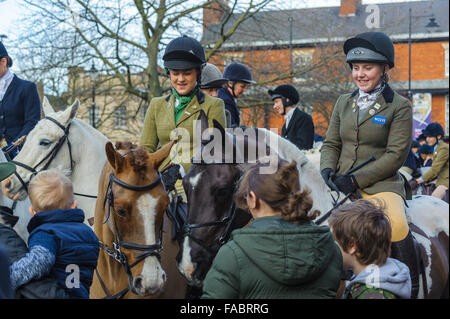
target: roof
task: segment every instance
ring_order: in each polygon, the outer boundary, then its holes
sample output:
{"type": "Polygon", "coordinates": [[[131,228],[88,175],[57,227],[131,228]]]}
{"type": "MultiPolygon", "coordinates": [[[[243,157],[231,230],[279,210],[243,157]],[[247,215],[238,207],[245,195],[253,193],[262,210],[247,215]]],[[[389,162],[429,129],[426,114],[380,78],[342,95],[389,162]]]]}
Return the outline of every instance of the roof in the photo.
{"type": "MultiPolygon", "coordinates": [[[[222,48],[226,50],[232,48],[246,48],[260,46],[289,45],[291,34],[290,26],[292,22],[292,44],[296,46],[308,46],[319,42],[342,41],[357,34],[368,31],[380,31],[390,35],[394,42],[399,41],[407,41],[409,33],[409,8],[412,8],[412,25],[411,29],[412,39],[449,38],[449,0],[435,0],[433,1],[425,1],[394,3],[376,4],[379,9],[380,23],[378,28],[369,28],[366,24],[367,17],[373,14],[369,7],[375,5],[359,5],[355,16],[343,17],[339,16],[340,7],[307,8],[303,9],[272,11],[262,11],[257,13],[251,18],[243,22],[235,32],[225,43],[222,48]],[[432,14],[440,26],[436,28],[426,28],[432,14]]],[[[214,43],[219,36],[219,25],[212,24],[208,26],[203,35],[202,40],[203,44],[214,43]]],[[[231,27],[240,15],[237,13],[232,15],[225,27],[225,32],[231,27]]]]}

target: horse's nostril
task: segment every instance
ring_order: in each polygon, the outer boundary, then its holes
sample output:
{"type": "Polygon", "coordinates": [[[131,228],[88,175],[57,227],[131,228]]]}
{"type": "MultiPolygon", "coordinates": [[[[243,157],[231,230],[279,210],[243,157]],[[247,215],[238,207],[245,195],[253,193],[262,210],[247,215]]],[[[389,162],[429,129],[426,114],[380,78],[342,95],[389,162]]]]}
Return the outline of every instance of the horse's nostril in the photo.
{"type": "Polygon", "coordinates": [[[162,275],[162,279],[165,283],[166,279],[166,275],[164,272],[162,275]]]}
{"type": "Polygon", "coordinates": [[[143,277],[139,276],[135,278],[134,281],[134,287],[137,291],[138,290],[142,289],[142,278],[143,277]]]}

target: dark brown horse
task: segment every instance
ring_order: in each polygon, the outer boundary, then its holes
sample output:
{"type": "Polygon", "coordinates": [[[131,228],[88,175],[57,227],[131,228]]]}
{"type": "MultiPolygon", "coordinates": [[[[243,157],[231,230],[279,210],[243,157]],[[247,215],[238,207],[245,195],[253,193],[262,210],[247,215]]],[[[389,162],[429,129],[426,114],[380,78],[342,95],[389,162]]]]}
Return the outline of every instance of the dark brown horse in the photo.
{"type": "Polygon", "coordinates": [[[163,186],[158,168],[168,155],[174,142],[168,144],[153,154],[149,154],[142,148],[138,148],[133,144],[126,142],[118,142],[115,150],[111,143],[106,143],[106,153],[108,161],[103,168],[99,181],[99,188],[94,221],[94,230],[101,243],[101,248],[96,271],[90,293],[90,298],[184,298],[186,291],[186,281],[179,273],[176,267],[175,258],[179,248],[176,242],[172,241],[169,235],[171,224],[165,213],[169,203],[169,197],[163,186]]]}
{"type": "MultiPolygon", "coordinates": [[[[183,179],[188,201],[188,213],[185,229],[185,235],[179,268],[192,285],[201,286],[203,280],[210,267],[215,254],[234,228],[244,227],[250,216],[239,210],[234,210],[233,194],[236,189],[240,177],[249,166],[247,151],[243,162],[233,162],[227,161],[211,164],[201,162],[193,164],[189,172],[183,179]]],[[[406,211],[410,224],[411,229],[418,243],[422,263],[419,298],[448,298],[449,248],[449,223],[448,204],[441,200],[430,196],[416,196],[407,203],[406,211]]],[[[317,209],[324,214],[333,207],[333,194],[323,181],[318,170],[309,162],[304,153],[287,140],[277,136],[276,151],[280,158],[289,162],[295,159],[299,173],[301,191],[306,187],[310,189],[314,204],[313,209],[317,209]]],[[[238,144],[243,137],[228,131],[225,135],[226,143],[238,144]]],[[[249,137],[243,142],[245,150],[252,143],[266,151],[267,146],[261,141],[256,141],[249,137]]],[[[223,131],[219,124],[215,124],[216,129],[223,131]]],[[[238,150],[233,146],[234,155],[238,150]]],[[[256,129],[260,131],[269,131],[262,129],[256,129]]]]}

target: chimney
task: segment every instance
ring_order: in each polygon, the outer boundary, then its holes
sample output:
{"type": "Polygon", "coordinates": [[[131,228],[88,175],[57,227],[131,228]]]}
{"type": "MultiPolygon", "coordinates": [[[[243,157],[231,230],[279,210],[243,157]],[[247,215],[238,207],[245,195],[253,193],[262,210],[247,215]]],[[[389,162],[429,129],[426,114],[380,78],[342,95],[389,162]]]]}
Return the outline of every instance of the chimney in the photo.
{"type": "Polygon", "coordinates": [[[341,0],[341,2],[339,16],[344,17],[354,16],[356,15],[357,7],[361,5],[361,0],[341,0]]]}
{"type": "Polygon", "coordinates": [[[230,9],[228,5],[228,0],[216,0],[208,6],[203,8],[203,32],[205,33],[206,30],[210,25],[215,24],[219,24],[229,9],[230,9]]]}

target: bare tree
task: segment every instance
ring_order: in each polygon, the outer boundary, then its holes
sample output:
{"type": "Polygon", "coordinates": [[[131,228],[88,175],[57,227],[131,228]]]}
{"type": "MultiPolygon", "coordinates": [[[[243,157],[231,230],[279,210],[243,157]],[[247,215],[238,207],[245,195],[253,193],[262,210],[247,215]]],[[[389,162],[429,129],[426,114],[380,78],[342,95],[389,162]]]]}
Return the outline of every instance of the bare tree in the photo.
{"type": "MultiPolygon", "coordinates": [[[[160,67],[163,49],[171,39],[183,34],[199,38],[202,31],[202,10],[206,8],[216,8],[218,3],[222,4],[223,0],[161,0],[157,1],[133,0],[21,0],[30,13],[23,17],[20,26],[27,29],[16,41],[19,45],[16,51],[22,66],[21,72],[34,81],[43,81],[47,93],[60,97],[58,102],[67,104],[76,97],[87,100],[90,94],[90,82],[83,69],[88,69],[93,60],[100,72],[97,85],[101,90],[98,94],[109,95],[120,89],[123,94],[119,100],[134,96],[140,107],[146,107],[152,97],[162,95],[169,87],[164,85],[165,71],[160,67]]],[[[229,0],[220,25],[229,22],[228,16],[239,17],[232,24],[232,28],[221,34],[213,45],[206,50],[208,57],[219,49],[243,22],[268,5],[271,0],[229,0]]],[[[118,107],[124,104],[110,99],[104,99],[118,107]]],[[[111,116],[113,110],[103,105],[103,110],[110,110],[104,116],[111,116]]],[[[133,118],[139,110],[135,110],[126,116],[133,118]]],[[[101,126],[106,117],[96,124],[101,126]]]]}

